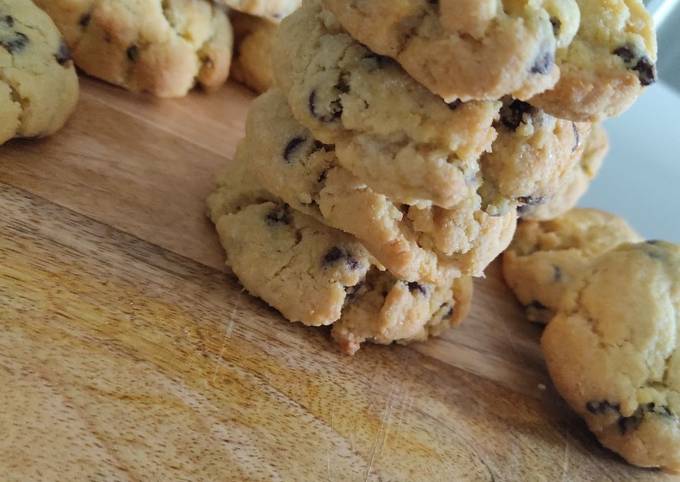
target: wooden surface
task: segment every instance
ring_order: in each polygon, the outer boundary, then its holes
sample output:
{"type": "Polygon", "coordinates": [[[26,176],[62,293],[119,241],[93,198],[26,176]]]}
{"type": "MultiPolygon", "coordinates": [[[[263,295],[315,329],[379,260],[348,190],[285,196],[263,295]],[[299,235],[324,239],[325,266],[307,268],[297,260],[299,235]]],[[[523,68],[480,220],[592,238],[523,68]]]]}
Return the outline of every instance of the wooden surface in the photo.
{"type": "Polygon", "coordinates": [[[54,138],[40,141],[14,141],[0,148],[0,480],[5,481],[206,481],[279,480],[283,481],[628,480],[670,480],[659,472],[634,469],[601,447],[552,391],[538,347],[539,328],[527,323],[492,265],[485,280],[478,282],[473,313],[463,326],[440,339],[413,347],[364,347],[353,359],[339,354],[324,331],[289,324],[261,302],[247,296],[223,268],[223,255],[204,213],[204,199],[211,189],[214,171],[232,156],[251,96],[232,84],[211,98],[198,93],[177,101],[154,101],[85,78],[79,109],[67,128],[54,138]]]}

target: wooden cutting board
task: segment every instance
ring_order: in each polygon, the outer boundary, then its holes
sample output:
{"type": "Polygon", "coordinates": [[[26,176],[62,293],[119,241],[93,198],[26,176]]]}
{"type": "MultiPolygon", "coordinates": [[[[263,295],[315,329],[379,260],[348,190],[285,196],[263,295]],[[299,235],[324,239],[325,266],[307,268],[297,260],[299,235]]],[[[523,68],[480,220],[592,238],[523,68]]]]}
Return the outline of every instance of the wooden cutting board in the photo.
{"type": "Polygon", "coordinates": [[[489,268],[487,279],[477,282],[474,311],[463,326],[440,339],[409,347],[366,346],[353,358],[338,354],[326,331],[289,324],[262,303],[248,296],[223,268],[223,254],[204,212],[204,198],[210,192],[215,171],[233,155],[252,95],[231,84],[212,97],[196,93],[183,100],[162,101],[136,96],[95,81],[83,79],[80,106],[65,131],[48,140],[10,142],[0,150],[0,481],[206,481],[279,480],[283,481],[632,480],[671,479],[660,472],[634,469],[598,445],[583,423],[566,409],[548,381],[538,344],[540,329],[529,324],[500,279],[497,264],[489,268]]]}

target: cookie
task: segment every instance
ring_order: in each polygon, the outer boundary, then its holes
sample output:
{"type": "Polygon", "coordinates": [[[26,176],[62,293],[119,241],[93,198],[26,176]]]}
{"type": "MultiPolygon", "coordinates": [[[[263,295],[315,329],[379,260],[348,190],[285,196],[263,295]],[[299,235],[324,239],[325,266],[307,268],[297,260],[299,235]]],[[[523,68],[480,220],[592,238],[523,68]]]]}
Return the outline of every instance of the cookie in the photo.
{"type": "Polygon", "coordinates": [[[227,262],[247,290],[280,311],[288,320],[313,326],[328,325],[339,319],[348,294],[364,279],[371,265],[368,253],[360,243],[343,233],[330,229],[311,218],[295,211],[282,202],[265,200],[268,196],[256,188],[249,193],[246,171],[237,166],[223,173],[224,185],[209,200],[210,215],[215,224],[222,244],[227,254],[227,262]],[[231,186],[238,186],[243,179],[243,185],[232,190],[231,186]]]}
{"type": "Polygon", "coordinates": [[[646,87],[656,81],[657,43],[652,19],[641,0],[577,0],[581,13],[581,23],[576,37],[568,47],[558,50],[557,60],[561,73],[560,80],[554,88],[532,99],[531,103],[557,117],[578,121],[598,121],[606,117],[613,117],[622,113],[633,103],[646,87]]]}
{"type": "Polygon", "coordinates": [[[238,82],[243,84],[257,93],[263,93],[273,85],[273,74],[271,64],[272,43],[277,31],[277,25],[270,21],[233,10],[229,15],[233,26],[235,43],[234,57],[232,62],[230,76],[238,82]]]}
{"type": "Polygon", "coordinates": [[[248,14],[259,17],[264,17],[272,21],[278,22],[287,16],[300,6],[301,0],[221,0],[224,4],[233,9],[248,14]]]}
{"type": "Polygon", "coordinates": [[[419,341],[424,341],[431,337],[440,335],[444,331],[459,324],[468,315],[471,303],[473,284],[469,277],[451,279],[439,285],[432,285],[399,281],[387,273],[372,270],[347,305],[342,317],[332,328],[332,337],[346,354],[354,354],[365,341],[381,344],[390,344],[396,342],[403,344],[419,341]]]}
{"type": "Polygon", "coordinates": [[[574,165],[570,172],[565,178],[562,186],[555,195],[551,197],[543,204],[522,206],[519,211],[522,219],[539,220],[549,220],[560,216],[575,206],[588,189],[592,181],[597,175],[609,149],[609,142],[605,129],[599,125],[594,125],[589,136],[586,140],[584,151],[579,162],[574,165]]]}
{"type": "Polygon", "coordinates": [[[448,104],[413,80],[396,62],[373,53],[347,34],[330,13],[322,10],[318,0],[309,0],[297,11],[281,23],[273,55],[274,73],[277,84],[286,95],[295,117],[321,142],[334,145],[341,164],[376,191],[388,196],[397,203],[426,206],[433,205],[450,208],[475,193],[478,187],[479,156],[490,148],[496,134],[492,124],[500,108],[500,102],[473,102],[448,104]]]}
{"type": "Polygon", "coordinates": [[[493,218],[481,210],[481,201],[477,195],[449,210],[434,207],[424,208],[401,206],[386,196],[374,191],[340,164],[334,146],[316,141],[310,131],[295,120],[285,98],[280,91],[275,89],[258,98],[251,107],[246,125],[246,135],[239,148],[237,159],[248,163],[261,185],[297,210],[314,217],[328,225],[356,236],[379,261],[399,279],[437,283],[450,277],[450,273],[481,275],[484,269],[509,243],[515,228],[515,213],[493,218]]]}
{"type": "Polygon", "coordinates": [[[680,247],[663,241],[624,245],[602,256],[588,269],[582,273],[565,295],[556,316],[547,328],[542,339],[542,346],[549,371],[557,389],[574,411],[584,418],[590,429],[603,445],[616,452],[632,464],[644,467],[656,467],[675,472],[680,471],[680,355],[678,348],[680,318],[680,247]]]}
{"type": "Polygon", "coordinates": [[[481,161],[483,180],[482,194],[486,204],[486,210],[493,214],[503,213],[518,206],[540,206],[557,193],[578,164],[584,150],[585,141],[591,128],[590,123],[577,123],[558,119],[523,101],[506,98],[499,119],[495,124],[498,136],[492,147],[492,151],[483,155],[481,161]]]}
{"type": "Polygon", "coordinates": [[[63,126],[77,104],[79,88],[77,77],[69,51],[56,27],[47,15],[29,0],[0,0],[0,145],[15,137],[39,137],[53,134],[63,126]]]}
{"type": "Polygon", "coordinates": [[[178,97],[184,95],[197,84],[208,90],[221,86],[228,76],[233,42],[233,33],[225,8],[205,0],[35,0],[54,20],[64,35],[77,66],[88,74],[135,92],[147,92],[160,97],[178,97]]]}
{"type": "Polygon", "coordinates": [[[551,221],[524,221],[519,224],[513,242],[503,256],[503,274],[506,281],[520,302],[527,307],[528,318],[533,322],[548,323],[555,312],[566,289],[595,258],[623,243],[642,241],[641,237],[621,218],[615,215],[594,209],[580,209],[576,208],[551,221]]]}
{"type": "Polygon", "coordinates": [[[426,0],[399,1],[389,0],[323,0],[325,7],[332,11],[351,35],[377,53],[396,59],[410,75],[430,90],[448,101],[480,99],[493,100],[508,95],[522,99],[527,99],[554,86],[560,76],[559,67],[554,63],[557,47],[569,45],[578,28],[580,17],[579,10],[574,0],[555,0],[528,2],[517,2],[490,0],[440,0],[435,2],[426,0]]]}
{"type": "Polygon", "coordinates": [[[379,268],[359,243],[351,237],[291,208],[259,186],[247,159],[237,157],[236,161],[229,164],[220,177],[217,191],[208,198],[209,215],[215,223],[230,266],[247,290],[280,311],[287,319],[314,326],[334,324],[333,336],[346,354],[354,354],[365,341],[387,344],[394,342],[404,343],[423,340],[459,323],[468,314],[472,291],[471,278],[448,277],[437,284],[410,282],[398,279],[379,268]]]}

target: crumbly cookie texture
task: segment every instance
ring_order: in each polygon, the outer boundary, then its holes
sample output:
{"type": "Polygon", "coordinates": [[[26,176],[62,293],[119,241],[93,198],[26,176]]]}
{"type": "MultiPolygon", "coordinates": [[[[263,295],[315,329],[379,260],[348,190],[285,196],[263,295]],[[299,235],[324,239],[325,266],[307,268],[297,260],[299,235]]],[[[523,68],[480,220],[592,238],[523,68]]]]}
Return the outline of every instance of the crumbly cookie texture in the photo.
{"type": "Polygon", "coordinates": [[[184,95],[197,84],[208,90],[221,86],[228,76],[233,44],[233,33],[225,8],[204,0],[35,0],[54,20],[64,35],[78,67],[88,74],[135,92],[146,92],[162,97],[178,97],[184,95]]]}
{"type": "Polygon", "coordinates": [[[647,12],[641,0],[577,0],[581,13],[580,28],[574,40],[568,47],[558,50],[557,60],[561,73],[560,80],[554,88],[532,99],[531,103],[558,117],[578,121],[589,121],[594,122],[621,114],[632,104],[646,87],[656,81],[657,44],[651,15],[647,12]]]}
{"type": "Polygon", "coordinates": [[[479,156],[490,148],[496,134],[492,124],[500,108],[500,102],[473,102],[448,104],[413,80],[396,62],[373,53],[344,32],[331,13],[322,10],[318,0],[309,0],[297,11],[282,22],[274,49],[273,61],[275,80],[287,97],[294,115],[321,142],[334,145],[341,165],[378,192],[385,194],[396,202],[412,205],[452,207],[476,192],[478,186],[479,156]]]}
{"type": "Polygon", "coordinates": [[[335,14],[342,25],[355,38],[377,53],[394,58],[419,82],[446,100],[498,99],[508,94],[524,100],[554,86],[560,75],[559,69],[555,62],[556,48],[568,46],[578,29],[580,18],[579,10],[574,0],[521,1],[495,0],[440,0],[435,2],[426,0],[401,1],[387,0],[323,0],[324,5],[335,14]]]}
{"type": "Polygon", "coordinates": [[[79,88],[76,74],[69,50],[52,20],[29,0],[0,0],[0,145],[15,137],[40,137],[53,134],[63,126],[77,104],[79,88]]]}
{"type": "Polygon", "coordinates": [[[623,219],[615,215],[594,209],[581,209],[577,208],[552,221],[524,221],[519,224],[513,242],[503,256],[503,270],[504,278],[519,300],[527,309],[528,318],[533,322],[548,323],[557,309],[561,299],[567,289],[591,263],[593,259],[623,243],[638,242],[642,239],[623,219]]]}
{"type": "Polygon", "coordinates": [[[577,165],[584,151],[585,141],[592,126],[588,123],[576,123],[555,118],[523,101],[507,98],[500,113],[500,118],[495,125],[499,134],[490,152],[482,155],[481,164],[484,184],[481,191],[487,205],[486,210],[493,214],[503,213],[518,206],[539,206],[558,193],[577,165]]]}
{"type": "Polygon", "coordinates": [[[519,211],[522,219],[541,220],[548,220],[556,218],[573,208],[587,191],[592,181],[597,175],[609,149],[609,141],[605,129],[600,125],[594,125],[585,143],[583,154],[579,162],[575,164],[565,178],[561,186],[555,195],[547,199],[545,203],[531,206],[527,205],[520,207],[519,211]]]}
{"type": "Polygon", "coordinates": [[[328,228],[310,217],[295,211],[258,187],[251,179],[250,173],[243,164],[236,163],[227,167],[221,176],[219,188],[208,200],[209,214],[215,224],[222,244],[227,254],[227,262],[247,290],[280,311],[288,320],[313,326],[328,325],[338,320],[348,295],[356,285],[363,281],[371,265],[369,255],[361,244],[346,234],[328,228]]]}
{"type": "Polygon", "coordinates": [[[230,74],[232,78],[248,87],[257,93],[263,93],[273,85],[273,75],[271,63],[272,44],[277,30],[277,24],[265,19],[242,13],[234,10],[229,14],[234,29],[235,51],[230,74]]]}
{"type": "Polygon", "coordinates": [[[590,268],[583,272],[564,296],[557,315],[546,329],[542,339],[542,346],[549,371],[557,389],[573,409],[587,421],[589,427],[603,445],[620,454],[630,463],[645,467],[657,467],[676,472],[680,471],[680,352],[677,347],[680,336],[680,247],[663,241],[624,245],[600,257],[590,268]]]}
{"type": "Polygon", "coordinates": [[[369,257],[363,246],[348,236],[338,231],[330,230],[310,217],[297,212],[282,204],[268,202],[249,206],[237,213],[220,217],[216,225],[222,243],[227,253],[228,263],[249,292],[261,298],[277,309],[289,320],[315,326],[331,324],[339,319],[349,291],[363,280],[370,266],[369,257]]]}
{"type": "Polygon", "coordinates": [[[242,158],[247,161],[261,185],[297,210],[302,211],[328,225],[356,236],[379,261],[398,278],[405,280],[438,283],[460,273],[480,275],[486,267],[509,243],[514,231],[516,214],[510,213],[501,217],[491,217],[482,211],[480,199],[476,196],[450,210],[401,206],[385,196],[376,192],[340,165],[334,147],[315,140],[310,131],[294,119],[285,97],[275,88],[254,101],[246,125],[246,136],[239,149],[238,159],[242,158]]]}
{"type": "Polygon", "coordinates": [[[472,280],[468,277],[451,279],[436,285],[399,281],[387,273],[374,270],[367,277],[365,281],[357,290],[348,304],[341,319],[333,325],[332,335],[344,353],[354,354],[365,341],[381,344],[389,344],[396,342],[403,344],[426,340],[431,337],[440,335],[445,330],[459,324],[469,313],[473,288],[472,280]]]}
{"type": "Polygon", "coordinates": [[[394,342],[404,343],[423,340],[459,323],[468,314],[473,285],[469,278],[457,278],[454,274],[436,284],[404,281],[382,270],[358,241],[346,234],[320,223],[312,217],[296,211],[260,186],[243,149],[239,148],[237,159],[226,167],[218,180],[218,189],[208,198],[208,212],[214,222],[227,255],[227,261],[246,289],[280,311],[287,319],[315,326],[334,324],[333,336],[345,353],[354,354],[365,341],[387,344],[394,342]]]}
{"type": "Polygon", "coordinates": [[[278,22],[287,16],[300,6],[301,0],[220,0],[225,4],[232,9],[255,16],[268,18],[271,21],[278,22]]]}

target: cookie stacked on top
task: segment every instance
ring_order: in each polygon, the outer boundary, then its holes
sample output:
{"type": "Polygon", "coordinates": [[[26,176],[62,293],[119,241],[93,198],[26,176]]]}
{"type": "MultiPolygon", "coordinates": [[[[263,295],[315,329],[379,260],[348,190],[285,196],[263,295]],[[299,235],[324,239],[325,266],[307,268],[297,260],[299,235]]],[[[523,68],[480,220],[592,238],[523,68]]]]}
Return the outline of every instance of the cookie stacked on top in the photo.
{"type": "Polygon", "coordinates": [[[303,0],[301,8],[281,23],[273,49],[274,88],[254,102],[235,161],[220,178],[218,190],[209,198],[210,213],[226,250],[229,264],[247,289],[281,311],[288,319],[311,325],[333,325],[333,336],[347,353],[354,353],[364,340],[382,343],[421,340],[461,321],[470,302],[470,276],[482,276],[487,265],[509,245],[519,216],[546,218],[561,214],[575,203],[596,171],[607,147],[597,121],[623,111],[653,78],[656,49],[650,18],[636,0],[613,2],[558,0],[532,2],[392,0],[303,0]],[[600,15],[604,21],[589,20],[588,15],[600,15]]]}

